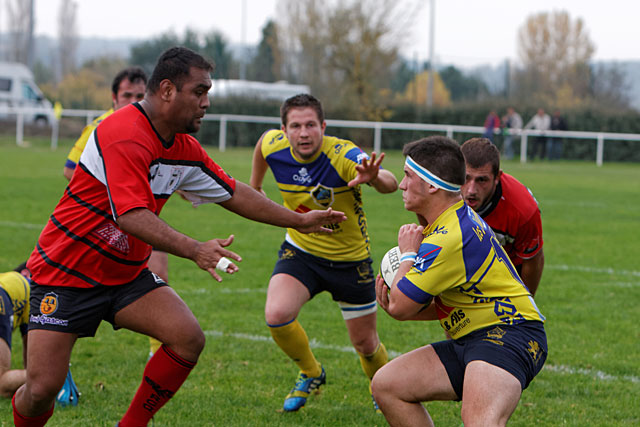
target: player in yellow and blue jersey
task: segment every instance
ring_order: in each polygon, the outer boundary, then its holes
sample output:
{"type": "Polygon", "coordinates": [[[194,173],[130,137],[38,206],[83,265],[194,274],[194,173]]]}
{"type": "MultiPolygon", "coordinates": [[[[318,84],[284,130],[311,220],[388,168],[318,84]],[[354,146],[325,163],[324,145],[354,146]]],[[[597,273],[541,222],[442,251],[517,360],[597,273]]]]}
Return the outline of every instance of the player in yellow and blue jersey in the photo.
{"type": "Polygon", "coordinates": [[[352,344],[358,353],[365,374],[371,379],[375,373],[388,359],[387,353],[377,334],[375,288],[366,218],[363,208],[361,184],[368,184],[381,193],[389,193],[397,190],[397,181],[391,172],[380,168],[384,153],[376,159],[376,152],[370,157],[351,141],[323,135],[326,125],[321,103],[311,95],[301,94],[286,100],[281,109],[282,129],[267,131],[255,146],[250,184],[260,191],[267,168],[271,168],[286,207],[296,212],[307,212],[313,210],[336,209],[345,213],[348,220],[332,226],[332,234],[313,233],[305,235],[293,229],[288,229],[268,287],[265,314],[267,324],[276,343],[300,368],[296,384],[284,400],[284,411],[295,411],[305,405],[308,395],[326,381],[325,371],[310,349],[308,337],[297,319],[299,311],[306,302],[322,291],[329,291],[341,309],[352,344]]]}
{"type": "Polygon", "coordinates": [[[465,425],[505,425],[518,403],[521,393],[540,370],[546,359],[547,347],[543,316],[490,227],[462,199],[460,188],[465,182],[465,161],[458,143],[448,138],[436,135],[405,145],[405,176],[400,184],[405,208],[426,220],[427,227],[410,224],[401,226],[398,236],[401,264],[390,287],[379,276],[375,282],[378,303],[393,317],[399,320],[439,320],[442,327],[453,338],[421,347],[395,359],[379,370],[372,382],[374,396],[390,425],[434,425],[421,402],[437,400],[462,400],[462,420],[465,425]]]}

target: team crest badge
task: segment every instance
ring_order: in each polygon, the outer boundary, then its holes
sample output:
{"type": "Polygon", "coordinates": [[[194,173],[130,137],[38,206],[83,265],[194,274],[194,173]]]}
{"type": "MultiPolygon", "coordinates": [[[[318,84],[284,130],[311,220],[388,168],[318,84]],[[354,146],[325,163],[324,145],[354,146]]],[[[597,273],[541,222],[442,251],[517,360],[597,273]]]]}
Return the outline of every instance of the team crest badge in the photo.
{"type": "Polygon", "coordinates": [[[56,293],[50,292],[45,295],[40,304],[40,312],[44,315],[51,315],[57,310],[58,306],[58,297],[56,293]]]}
{"type": "Polygon", "coordinates": [[[537,341],[529,341],[529,348],[527,348],[527,350],[535,363],[537,364],[540,357],[540,347],[537,341]]]}
{"type": "Polygon", "coordinates": [[[319,206],[326,208],[330,207],[334,201],[334,196],[333,189],[319,184],[312,190],[311,190],[310,194],[315,203],[319,206]]]}

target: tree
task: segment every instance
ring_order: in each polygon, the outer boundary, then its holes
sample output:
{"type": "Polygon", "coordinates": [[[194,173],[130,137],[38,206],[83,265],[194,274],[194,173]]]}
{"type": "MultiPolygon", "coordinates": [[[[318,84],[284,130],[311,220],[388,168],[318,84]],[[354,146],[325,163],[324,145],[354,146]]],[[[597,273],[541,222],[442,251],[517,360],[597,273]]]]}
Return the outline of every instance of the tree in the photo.
{"type": "Polygon", "coordinates": [[[594,46],[581,19],[572,20],[566,11],[556,11],[551,13],[540,13],[529,17],[519,31],[518,36],[519,55],[523,64],[523,68],[516,76],[516,90],[520,95],[535,94],[541,100],[555,102],[559,92],[563,93],[566,101],[583,98],[588,95],[589,89],[590,73],[589,62],[594,52],[594,46]]]}
{"type": "Polygon", "coordinates": [[[215,65],[214,76],[220,79],[229,79],[239,74],[239,67],[228,48],[228,43],[224,35],[217,31],[212,31],[206,35],[203,48],[203,54],[214,61],[215,65]]]}
{"type": "Polygon", "coordinates": [[[60,68],[62,78],[75,69],[75,58],[78,41],[76,22],[77,3],[72,0],[62,0],[59,10],[58,19],[58,33],[60,68]]]}
{"type": "Polygon", "coordinates": [[[339,109],[354,118],[373,120],[383,120],[388,114],[387,107],[392,99],[389,87],[392,75],[392,68],[398,58],[398,52],[418,7],[417,3],[412,7],[407,1],[375,0],[364,2],[356,0],[330,1],[309,0],[279,0],[281,22],[278,28],[284,36],[287,68],[299,78],[290,80],[308,83],[314,92],[329,108],[339,109]]]}
{"type": "Polygon", "coordinates": [[[631,92],[631,86],[628,81],[625,72],[616,64],[610,64],[608,65],[602,64],[598,66],[592,66],[590,86],[591,94],[598,105],[621,109],[625,109],[629,108],[631,100],[629,95],[631,92]]]}
{"type": "Polygon", "coordinates": [[[173,32],[169,32],[159,35],[159,36],[132,46],[130,52],[130,63],[142,67],[149,75],[153,70],[157,61],[162,52],[171,47],[181,44],[177,35],[173,32]]]}
{"type": "Polygon", "coordinates": [[[450,91],[452,101],[455,102],[465,100],[476,100],[488,94],[488,89],[485,83],[480,79],[476,77],[463,75],[462,71],[451,65],[439,71],[439,75],[447,89],[450,91]]]}
{"type": "MultiPolygon", "coordinates": [[[[396,96],[396,101],[405,102],[409,102],[421,106],[426,104],[427,95],[428,93],[429,71],[423,71],[415,76],[415,78],[408,83],[403,94],[396,96]]],[[[439,74],[435,72],[433,86],[433,106],[438,107],[446,107],[451,105],[451,98],[450,93],[443,82],[439,74]]]]}
{"type": "Polygon", "coordinates": [[[275,21],[269,20],[262,30],[262,39],[258,46],[257,52],[250,65],[249,70],[250,78],[258,81],[273,82],[281,79],[282,59],[281,51],[279,46],[278,31],[275,21]]]}
{"type": "Polygon", "coordinates": [[[22,63],[28,65],[29,67],[33,66],[32,62],[33,56],[33,31],[34,27],[33,16],[33,0],[26,1],[24,0],[8,0],[6,5],[8,20],[10,42],[9,55],[9,60],[22,63]]]}

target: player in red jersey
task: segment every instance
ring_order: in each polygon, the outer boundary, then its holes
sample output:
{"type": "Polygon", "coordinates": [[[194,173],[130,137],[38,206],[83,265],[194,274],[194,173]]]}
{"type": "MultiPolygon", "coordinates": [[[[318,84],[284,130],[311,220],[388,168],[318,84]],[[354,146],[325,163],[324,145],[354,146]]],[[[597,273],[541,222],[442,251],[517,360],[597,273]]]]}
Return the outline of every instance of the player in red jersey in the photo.
{"type": "Polygon", "coordinates": [[[144,100],[118,110],[102,122],[89,139],[73,178],[46,225],[28,262],[32,275],[27,381],[13,397],[13,413],[15,426],[43,426],[52,415],[55,396],[65,379],[72,349],[77,338],[94,335],[101,321],[106,319],[116,328],[124,328],[154,337],[164,343],[146,365],[141,383],[125,415],[118,423],[122,427],[146,425],[151,418],[177,391],[195,365],[204,345],[204,335],[192,312],[174,291],[146,268],[151,246],[193,261],[220,282],[217,269],[231,274],[238,270],[239,255],[227,249],[235,237],[200,242],[175,230],[161,220],[158,215],[169,196],[178,189],[195,204],[212,202],[249,219],[308,232],[330,232],[321,225],[342,222],[345,218],[342,212],[317,210],[304,214],[296,213],[265,198],[249,186],[230,177],[207,155],[197,140],[187,134],[198,131],[209,102],[208,92],[212,84],[210,76],[213,66],[198,54],[185,48],[170,48],[162,54],[149,81],[144,100]]]}
{"type": "Polygon", "coordinates": [[[525,284],[534,296],[542,275],[544,264],[542,229],[540,211],[536,200],[529,189],[512,176],[500,170],[500,151],[487,138],[472,138],[464,143],[461,148],[466,162],[466,181],[462,188],[462,194],[466,203],[477,212],[494,231],[525,284]]]}

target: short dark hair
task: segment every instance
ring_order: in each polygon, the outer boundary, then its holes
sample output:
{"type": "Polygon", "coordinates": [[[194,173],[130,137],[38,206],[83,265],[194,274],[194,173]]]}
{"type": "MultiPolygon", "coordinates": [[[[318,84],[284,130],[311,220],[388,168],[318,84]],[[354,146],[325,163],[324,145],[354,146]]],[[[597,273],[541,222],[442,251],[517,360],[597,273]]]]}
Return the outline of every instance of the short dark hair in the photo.
{"type": "Polygon", "coordinates": [[[324,114],[321,102],[310,94],[299,94],[285,100],[281,107],[280,112],[282,124],[286,127],[288,112],[293,108],[297,108],[310,107],[314,109],[320,122],[324,122],[324,114]]]}
{"type": "Polygon", "coordinates": [[[152,94],[159,90],[160,82],[166,79],[170,80],[176,87],[179,92],[182,88],[183,84],[190,74],[190,69],[193,67],[210,72],[214,70],[214,65],[209,61],[199,54],[185,47],[172,47],[163,52],[160,56],[148,82],[147,91],[152,94]]]}
{"type": "Polygon", "coordinates": [[[22,271],[23,270],[27,268],[26,266],[27,262],[25,261],[16,267],[13,271],[21,273],[22,271]]]}
{"type": "Polygon", "coordinates": [[[147,76],[143,69],[139,67],[130,67],[120,71],[115,77],[112,83],[112,91],[113,95],[117,95],[121,82],[126,79],[133,83],[135,83],[140,80],[146,85],[147,81],[147,76]]]}
{"type": "Polygon", "coordinates": [[[461,147],[466,163],[473,168],[480,168],[487,164],[491,165],[492,170],[494,177],[498,176],[500,169],[500,154],[498,149],[489,139],[477,137],[476,138],[472,138],[464,142],[461,147]]]}
{"type": "Polygon", "coordinates": [[[456,141],[444,136],[435,135],[405,144],[403,148],[403,155],[411,157],[414,161],[442,179],[453,184],[464,185],[466,176],[465,161],[459,145],[456,141]]]}

